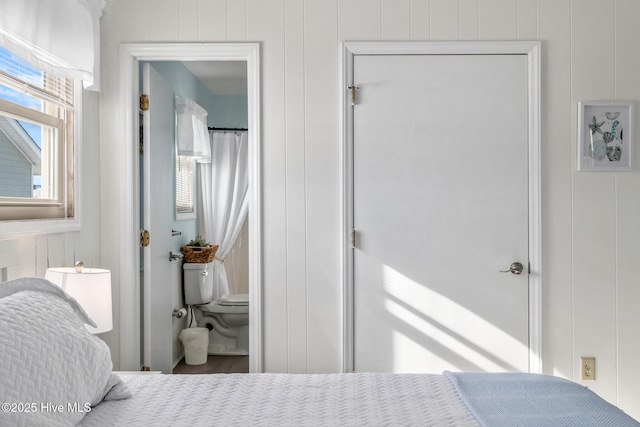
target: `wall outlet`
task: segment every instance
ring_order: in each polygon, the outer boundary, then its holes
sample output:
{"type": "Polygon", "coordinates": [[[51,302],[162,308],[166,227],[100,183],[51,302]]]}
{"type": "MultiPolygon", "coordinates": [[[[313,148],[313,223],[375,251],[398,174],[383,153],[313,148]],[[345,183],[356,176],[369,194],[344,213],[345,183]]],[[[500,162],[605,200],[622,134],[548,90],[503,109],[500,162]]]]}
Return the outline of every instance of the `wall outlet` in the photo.
{"type": "Polygon", "coordinates": [[[595,357],[581,357],[581,381],[596,381],[596,361],[595,357]]]}

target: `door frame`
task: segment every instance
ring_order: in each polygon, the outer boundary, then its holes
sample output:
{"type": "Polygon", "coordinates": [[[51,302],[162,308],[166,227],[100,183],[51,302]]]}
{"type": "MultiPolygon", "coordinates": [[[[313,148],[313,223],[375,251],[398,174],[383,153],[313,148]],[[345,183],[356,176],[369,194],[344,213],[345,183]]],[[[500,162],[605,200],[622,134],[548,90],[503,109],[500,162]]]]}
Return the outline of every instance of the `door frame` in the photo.
{"type": "Polygon", "coordinates": [[[119,64],[120,91],[119,98],[120,113],[119,117],[122,142],[120,152],[120,158],[123,173],[120,178],[122,213],[122,237],[119,244],[120,276],[120,358],[122,366],[136,366],[140,364],[141,336],[139,233],[140,194],[138,177],[139,171],[138,137],[139,133],[137,104],[139,91],[139,61],[247,61],[248,126],[251,131],[248,136],[249,210],[249,293],[251,301],[249,315],[250,319],[249,366],[250,372],[263,372],[262,277],[262,265],[261,146],[261,104],[260,43],[126,43],[120,45],[119,64]]]}
{"type": "Polygon", "coordinates": [[[345,42],[341,45],[339,88],[339,112],[341,135],[340,171],[341,193],[341,227],[343,242],[341,246],[343,303],[343,351],[342,366],[343,372],[352,372],[354,368],[354,278],[353,263],[354,259],[351,237],[354,216],[353,203],[353,165],[354,157],[353,146],[354,140],[352,96],[349,87],[358,84],[354,79],[354,56],[359,55],[466,55],[519,54],[528,56],[528,130],[529,197],[529,372],[542,373],[542,270],[541,239],[542,235],[541,208],[540,74],[540,41],[516,41],[494,42],[471,41],[469,42],[345,42]]]}

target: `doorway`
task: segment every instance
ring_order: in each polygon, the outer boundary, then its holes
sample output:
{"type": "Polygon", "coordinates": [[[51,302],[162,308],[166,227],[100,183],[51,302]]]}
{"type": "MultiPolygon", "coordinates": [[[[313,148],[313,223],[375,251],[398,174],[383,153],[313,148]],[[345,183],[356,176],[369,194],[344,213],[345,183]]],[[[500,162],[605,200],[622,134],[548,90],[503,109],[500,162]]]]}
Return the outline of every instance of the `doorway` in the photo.
{"type": "MultiPolygon", "coordinates": [[[[141,63],[142,91],[148,100],[148,109],[142,111],[142,137],[140,149],[141,230],[153,230],[153,239],[141,252],[141,277],[143,301],[143,366],[166,373],[179,363],[184,352],[179,333],[187,326],[188,316],[166,316],[185,306],[182,287],[182,260],[176,255],[167,258],[167,253],[180,254],[182,246],[200,236],[219,246],[209,272],[223,280],[212,299],[217,300],[224,294],[248,294],[248,232],[240,233],[245,227],[246,204],[242,202],[233,214],[229,213],[234,199],[244,200],[247,188],[247,147],[246,134],[238,134],[235,129],[247,129],[246,76],[246,61],[212,62],[145,61],[141,63]],[[213,155],[201,162],[193,157],[179,155],[175,122],[174,98],[194,102],[206,112],[213,155]],[[234,198],[224,197],[234,185],[227,182],[242,182],[234,198]],[[230,174],[229,163],[236,164],[238,177],[224,177],[225,171],[230,174]],[[214,190],[211,181],[213,175],[219,184],[214,190]],[[233,147],[242,147],[241,151],[235,152],[233,147]]],[[[247,326],[243,326],[241,339],[237,329],[231,338],[220,334],[219,329],[232,335],[212,319],[208,322],[199,317],[197,321],[199,326],[209,325],[209,350],[211,354],[244,355],[248,358],[247,326]]],[[[197,325],[193,319],[189,326],[197,325]]]]}
{"type": "Polygon", "coordinates": [[[345,232],[351,235],[345,258],[345,319],[345,366],[358,371],[439,373],[443,370],[539,371],[539,177],[538,98],[537,43],[349,43],[345,45],[344,87],[348,89],[344,107],[346,164],[345,232]],[[522,273],[509,271],[511,263],[522,263],[522,273]]]}
{"type": "MultiPolygon", "coordinates": [[[[122,192],[127,196],[123,202],[123,225],[126,235],[131,235],[132,239],[123,239],[121,245],[120,297],[121,305],[121,364],[128,369],[141,365],[142,333],[140,318],[142,314],[140,284],[139,240],[140,196],[137,183],[140,170],[137,141],[139,137],[137,99],[139,91],[139,62],[165,61],[198,62],[219,62],[246,61],[247,77],[247,121],[250,131],[248,136],[249,192],[248,242],[249,250],[249,297],[251,301],[249,312],[249,329],[250,333],[249,352],[249,372],[262,372],[261,260],[260,239],[261,233],[260,174],[260,102],[259,45],[255,43],[188,43],[184,44],[122,44],[120,70],[123,140],[122,150],[123,170],[131,171],[121,177],[122,192]]],[[[144,265],[153,272],[153,265],[144,265]]],[[[150,229],[152,242],[154,231],[150,229]]],[[[167,261],[170,255],[166,252],[167,261]]],[[[171,316],[170,310],[166,315],[171,316]]]]}

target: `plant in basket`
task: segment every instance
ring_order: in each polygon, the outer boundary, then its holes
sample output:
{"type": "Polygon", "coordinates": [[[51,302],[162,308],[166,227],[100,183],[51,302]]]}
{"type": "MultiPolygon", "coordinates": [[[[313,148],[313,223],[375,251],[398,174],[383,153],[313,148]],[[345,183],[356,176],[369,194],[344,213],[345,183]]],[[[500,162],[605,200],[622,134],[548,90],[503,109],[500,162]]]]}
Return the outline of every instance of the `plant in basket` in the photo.
{"type": "Polygon", "coordinates": [[[206,247],[210,246],[210,242],[209,244],[203,237],[199,236],[198,236],[187,243],[187,246],[200,247],[206,247]]]}
{"type": "Polygon", "coordinates": [[[182,251],[185,257],[185,262],[190,263],[208,263],[214,260],[218,245],[212,245],[201,236],[197,236],[182,247],[182,251]]]}

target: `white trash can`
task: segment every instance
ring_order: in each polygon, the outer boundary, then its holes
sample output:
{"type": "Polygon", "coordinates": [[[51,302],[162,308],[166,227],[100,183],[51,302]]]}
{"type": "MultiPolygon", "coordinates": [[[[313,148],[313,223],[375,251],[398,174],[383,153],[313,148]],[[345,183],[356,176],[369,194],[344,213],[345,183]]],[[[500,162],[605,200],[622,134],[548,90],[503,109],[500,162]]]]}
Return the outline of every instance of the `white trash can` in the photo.
{"type": "Polygon", "coordinates": [[[188,365],[199,365],[207,363],[209,336],[209,329],[202,327],[184,328],[180,333],[179,338],[183,344],[185,351],[185,363],[188,365]]]}

